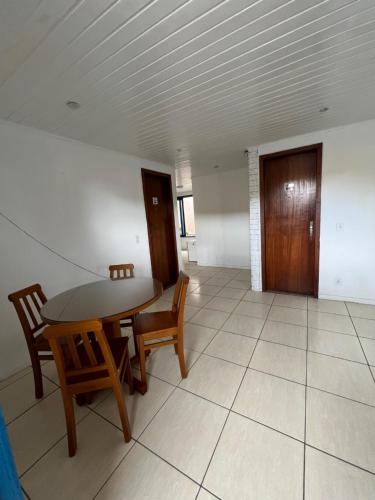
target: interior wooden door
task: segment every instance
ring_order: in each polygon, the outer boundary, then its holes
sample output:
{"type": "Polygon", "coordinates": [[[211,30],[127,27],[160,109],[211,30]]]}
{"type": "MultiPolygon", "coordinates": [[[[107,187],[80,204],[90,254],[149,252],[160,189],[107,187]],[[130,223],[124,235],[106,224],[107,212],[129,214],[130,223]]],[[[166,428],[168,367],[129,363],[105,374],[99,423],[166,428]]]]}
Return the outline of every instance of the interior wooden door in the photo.
{"type": "Polygon", "coordinates": [[[262,223],[262,255],[263,289],[318,296],[319,258],[320,209],[321,157],[322,145],[311,146],[264,156],[260,158],[261,205],[262,223]]]}
{"type": "Polygon", "coordinates": [[[142,173],[144,197],[148,229],[149,243],[153,277],[161,282],[164,288],[166,288],[176,283],[178,275],[178,263],[174,214],[174,206],[171,180],[171,176],[167,174],[142,169],[142,173]]]}

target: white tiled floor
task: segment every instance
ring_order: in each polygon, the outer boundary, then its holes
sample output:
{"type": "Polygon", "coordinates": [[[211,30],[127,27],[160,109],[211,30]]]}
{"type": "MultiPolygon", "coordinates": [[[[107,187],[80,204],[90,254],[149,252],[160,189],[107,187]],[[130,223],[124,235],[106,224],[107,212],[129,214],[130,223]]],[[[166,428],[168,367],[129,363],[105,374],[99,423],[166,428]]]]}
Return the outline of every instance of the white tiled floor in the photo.
{"type": "MultiPolygon", "coordinates": [[[[133,441],[128,444],[124,443],[114,397],[109,391],[97,395],[90,407],[76,408],[78,447],[76,458],[68,458],[64,419],[55,368],[53,362],[43,365],[45,397],[41,402],[34,399],[32,375],[29,368],[0,383],[0,399],[8,424],[8,429],[25,494],[33,500],[75,499],[190,500],[273,500],[369,500],[375,497],[375,307],[279,294],[249,291],[249,271],[220,268],[202,268],[190,263],[186,269],[192,276],[185,316],[185,348],[189,377],[182,381],[173,347],[153,351],[147,362],[149,389],[146,395],[130,395],[124,386],[125,399],[132,428],[133,441]]],[[[170,306],[173,290],[169,290],[151,309],[160,311],[170,306]]]]}

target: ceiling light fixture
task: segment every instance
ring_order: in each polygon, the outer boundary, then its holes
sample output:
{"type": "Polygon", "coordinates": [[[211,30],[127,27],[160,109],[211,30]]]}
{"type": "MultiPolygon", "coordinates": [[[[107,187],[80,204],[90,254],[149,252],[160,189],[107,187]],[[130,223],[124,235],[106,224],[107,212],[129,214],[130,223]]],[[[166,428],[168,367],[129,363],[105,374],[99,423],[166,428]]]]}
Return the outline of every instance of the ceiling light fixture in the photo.
{"type": "Polygon", "coordinates": [[[78,102],[69,100],[69,101],[66,102],[66,105],[69,109],[74,110],[78,109],[80,108],[80,104],[78,102]]]}
{"type": "Polygon", "coordinates": [[[320,108],[319,111],[320,113],[324,113],[328,111],[329,109],[329,108],[325,106],[325,107],[320,108]]]}

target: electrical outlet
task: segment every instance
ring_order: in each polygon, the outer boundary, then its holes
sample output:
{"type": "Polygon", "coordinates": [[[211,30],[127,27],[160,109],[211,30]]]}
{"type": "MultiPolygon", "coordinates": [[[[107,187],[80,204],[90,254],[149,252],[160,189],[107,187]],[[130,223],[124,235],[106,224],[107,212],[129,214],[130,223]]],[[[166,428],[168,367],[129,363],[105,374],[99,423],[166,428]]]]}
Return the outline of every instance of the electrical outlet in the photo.
{"type": "Polygon", "coordinates": [[[343,223],[336,223],[336,231],[339,232],[343,231],[344,226],[343,223]]]}
{"type": "Polygon", "coordinates": [[[140,236],[138,235],[135,236],[136,242],[138,245],[140,242],[140,236]]]}

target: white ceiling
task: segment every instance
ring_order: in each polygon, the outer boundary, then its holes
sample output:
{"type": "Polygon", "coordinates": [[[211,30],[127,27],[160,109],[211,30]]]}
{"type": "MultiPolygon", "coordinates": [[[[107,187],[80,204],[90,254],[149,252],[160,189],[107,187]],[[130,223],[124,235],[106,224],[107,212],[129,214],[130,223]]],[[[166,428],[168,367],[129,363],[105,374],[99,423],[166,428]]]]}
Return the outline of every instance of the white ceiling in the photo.
{"type": "Polygon", "coordinates": [[[178,172],[177,183],[189,188],[190,176],[213,172],[213,166],[217,164],[224,170],[245,166],[244,150],[248,146],[314,130],[375,117],[375,0],[91,0],[0,0],[0,117],[101,146],[176,165],[178,172]],[[79,101],[81,108],[73,111],[64,106],[67,100],[79,101]],[[323,114],[318,111],[325,105],[330,110],[323,114]]]}

